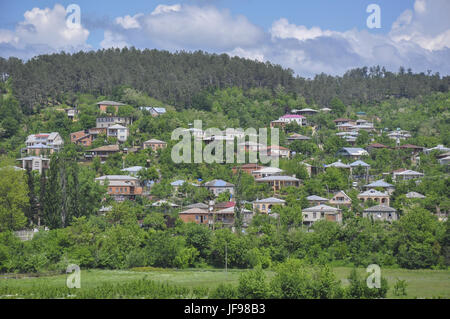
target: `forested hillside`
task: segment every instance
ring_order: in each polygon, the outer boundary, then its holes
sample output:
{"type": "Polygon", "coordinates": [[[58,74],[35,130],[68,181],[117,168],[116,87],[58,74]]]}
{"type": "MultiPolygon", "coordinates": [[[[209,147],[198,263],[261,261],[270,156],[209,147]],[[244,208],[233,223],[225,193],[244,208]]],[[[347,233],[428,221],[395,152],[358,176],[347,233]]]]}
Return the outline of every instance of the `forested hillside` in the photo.
{"type": "Polygon", "coordinates": [[[63,53],[39,56],[25,62],[13,57],[7,60],[0,58],[0,74],[3,80],[11,76],[14,94],[25,114],[36,113],[42,107],[64,103],[71,105],[77,103],[76,94],[81,93],[117,97],[116,86],[129,86],[162,101],[176,106],[178,110],[185,108],[197,107],[203,103],[204,92],[231,87],[238,87],[244,90],[263,87],[274,90],[281,85],[289,93],[303,97],[308,104],[315,104],[322,107],[331,105],[332,99],[337,97],[346,104],[367,104],[372,105],[390,97],[401,98],[412,98],[438,91],[445,92],[449,91],[450,76],[442,77],[437,73],[415,74],[410,70],[400,69],[398,73],[393,73],[380,66],[350,70],[342,76],[317,75],[314,79],[307,79],[294,75],[292,71],[270,63],[263,63],[226,55],[209,54],[200,51],[191,53],[185,52],[170,53],[166,51],[150,50],[141,50],[124,48],[103,50],[71,54],[63,53]]]}

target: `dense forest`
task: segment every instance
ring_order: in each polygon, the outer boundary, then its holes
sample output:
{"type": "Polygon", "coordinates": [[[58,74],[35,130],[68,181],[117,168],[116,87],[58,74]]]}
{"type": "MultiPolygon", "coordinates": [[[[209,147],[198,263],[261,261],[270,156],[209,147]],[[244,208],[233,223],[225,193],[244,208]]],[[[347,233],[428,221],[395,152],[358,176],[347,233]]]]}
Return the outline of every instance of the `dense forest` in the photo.
{"type": "Polygon", "coordinates": [[[338,98],[347,105],[375,104],[390,97],[399,98],[413,98],[435,92],[449,92],[450,76],[441,77],[438,73],[427,72],[415,74],[409,69],[401,68],[396,74],[380,66],[368,67],[350,70],[342,76],[317,75],[312,79],[307,79],[294,75],[292,70],[268,62],[263,63],[226,55],[209,54],[201,51],[171,53],[167,51],[149,50],[140,50],[133,48],[103,50],[71,54],[65,53],[38,56],[25,62],[16,58],[0,59],[0,75],[3,80],[11,77],[14,94],[24,114],[34,114],[42,107],[64,103],[77,106],[77,93],[81,93],[117,97],[116,87],[129,86],[159,100],[175,106],[178,110],[201,106],[205,92],[232,87],[236,87],[246,90],[253,88],[266,88],[274,90],[281,86],[289,93],[303,97],[309,105],[331,106],[333,98],[338,98]]]}

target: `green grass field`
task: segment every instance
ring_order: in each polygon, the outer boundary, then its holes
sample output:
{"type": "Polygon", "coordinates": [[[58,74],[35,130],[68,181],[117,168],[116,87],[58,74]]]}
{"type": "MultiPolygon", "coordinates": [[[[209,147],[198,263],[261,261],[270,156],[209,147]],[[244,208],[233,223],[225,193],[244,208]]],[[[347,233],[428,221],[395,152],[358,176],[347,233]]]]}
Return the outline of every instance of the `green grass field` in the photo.
{"type": "MultiPolygon", "coordinates": [[[[203,270],[199,269],[175,270],[168,269],[142,270],[103,270],[94,269],[90,270],[81,270],[81,285],[82,289],[88,289],[97,287],[105,283],[117,284],[118,283],[124,283],[145,278],[151,280],[178,285],[178,286],[190,288],[206,288],[213,289],[221,283],[226,283],[237,284],[240,275],[244,270],[229,270],[226,272],[223,270],[207,269],[203,270]]],[[[435,297],[446,298],[450,298],[450,270],[416,270],[394,269],[382,269],[382,276],[387,278],[389,285],[388,298],[399,298],[393,295],[393,287],[397,279],[406,280],[407,284],[407,296],[402,298],[431,298],[435,297]]],[[[18,279],[0,277],[0,289],[6,286],[13,290],[17,289],[35,287],[45,287],[54,288],[65,287],[67,275],[54,275],[56,276],[26,277],[18,279]]],[[[350,267],[335,267],[333,269],[337,277],[342,281],[344,285],[348,284],[346,279],[351,271],[350,267]]],[[[272,277],[275,273],[267,271],[268,278],[272,277]]],[[[364,274],[364,269],[359,269],[360,273],[364,274]]]]}

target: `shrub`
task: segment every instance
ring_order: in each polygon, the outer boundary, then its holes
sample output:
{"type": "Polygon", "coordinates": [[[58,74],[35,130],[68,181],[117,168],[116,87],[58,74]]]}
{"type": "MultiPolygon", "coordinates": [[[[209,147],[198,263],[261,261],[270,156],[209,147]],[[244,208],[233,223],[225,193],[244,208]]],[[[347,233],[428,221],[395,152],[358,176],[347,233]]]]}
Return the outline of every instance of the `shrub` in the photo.
{"type": "Polygon", "coordinates": [[[221,283],[215,290],[213,290],[209,296],[209,298],[216,299],[237,299],[238,297],[238,292],[237,288],[230,284],[225,284],[221,283]]]}
{"type": "Polygon", "coordinates": [[[238,294],[239,298],[244,299],[263,299],[269,297],[269,286],[266,281],[266,275],[260,266],[253,270],[245,272],[240,275],[238,287],[238,294]]]}

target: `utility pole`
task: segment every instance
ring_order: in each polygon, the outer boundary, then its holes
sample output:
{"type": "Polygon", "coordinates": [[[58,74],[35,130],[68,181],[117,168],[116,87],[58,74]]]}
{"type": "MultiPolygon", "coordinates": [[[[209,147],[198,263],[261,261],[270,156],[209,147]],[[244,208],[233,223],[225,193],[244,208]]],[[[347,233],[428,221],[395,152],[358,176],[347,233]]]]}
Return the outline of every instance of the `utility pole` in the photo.
{"type": "Polygon", "coordinates": [[[227,243],[225,243],[225,271],[227,274],[227,243]]]}

